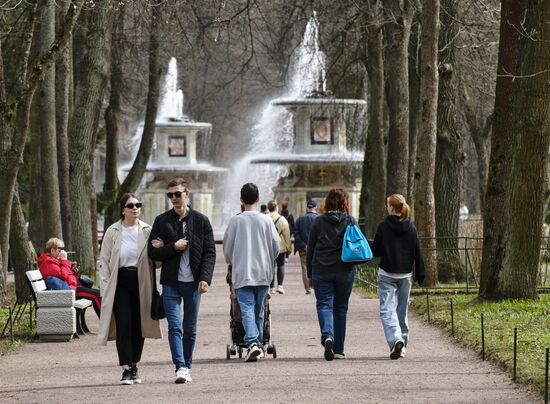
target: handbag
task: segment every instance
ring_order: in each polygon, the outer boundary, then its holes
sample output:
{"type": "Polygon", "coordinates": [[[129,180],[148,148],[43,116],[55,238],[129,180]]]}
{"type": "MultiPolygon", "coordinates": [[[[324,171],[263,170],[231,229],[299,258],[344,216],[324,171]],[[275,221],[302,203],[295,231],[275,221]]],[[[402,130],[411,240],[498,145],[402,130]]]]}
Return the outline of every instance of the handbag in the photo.
{"type": "Polygon", "coordinates": [[[373,258],[372,252],[366,239],[357,224],[353,220],[347,225],[343,240],[341,259],[343,262],[362,263],[369,261],[373,258]]]}
{"type": "Polygon", "coordinates": [[[158,291],[155,276],[155,269],[153,265],[151,272],[152,278],[152,296],[150,313],[152,320],[160,320],[165,318],[166,316],[164,308],[162,295],[158,291]]]}
{"type": "Polygon", "coordinates": [[[94,283],[93,279],[85,275],[80,275],[78,278],[79,283],[84,287],[87,288],[92,288],[94,283]]]}

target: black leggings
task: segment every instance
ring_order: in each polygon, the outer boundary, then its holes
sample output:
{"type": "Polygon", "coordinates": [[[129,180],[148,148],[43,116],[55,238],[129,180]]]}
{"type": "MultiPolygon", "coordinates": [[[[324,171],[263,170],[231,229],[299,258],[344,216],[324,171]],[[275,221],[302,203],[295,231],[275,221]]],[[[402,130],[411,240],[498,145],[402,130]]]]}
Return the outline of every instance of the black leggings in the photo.
{"type": "MultiPolygon", "coordinates": [[[[279,254],[276,260],[277,272],[276,270],[277,285],[282,286],[283,286],[283,284],[285,273],[285,264],[286,252],[279,254]]],[[[275,275],[274,278],[271,283],[270,287],[273,288],[275,287],[275,275]]]]}
{"type": "Polygon", "coordinates": [[[140,361],[144,343],[141,330],[139,290],[137,271],[119,270],[114,302],[113,311],[115,317],[116,329],[116,344],[120,365],[129,365],[136,364],[140,361]]]}
{"type": "Polygon", "coordinates": [[[100,316],[101,306],[101,301],[100,294],[98,289],[82,287],[83,286],[78,286],[75,295],[77,299],[86,299],[91,301],[95,312],[99,319],[100,316]]]}

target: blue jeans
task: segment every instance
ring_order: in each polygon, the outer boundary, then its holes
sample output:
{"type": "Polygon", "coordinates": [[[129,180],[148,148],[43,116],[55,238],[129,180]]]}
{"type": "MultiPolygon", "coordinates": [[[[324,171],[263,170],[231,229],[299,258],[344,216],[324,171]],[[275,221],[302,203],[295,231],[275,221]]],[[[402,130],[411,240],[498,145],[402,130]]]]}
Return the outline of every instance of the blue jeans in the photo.
{"type": "Polygon", "coordinates": [[[172,359],[177,371],[181,367],[191,368],[192,362],[192,358],[196,337],[197,323],[199,311],[201,295],[198,291],[198,282],[182,282],[178,281],[176,286],[167,285],[163,285],[163,299],[164,307],[168,324],[168,336],[172,359]],[[183,298],[183,320],[181,317],[181,302],[183,298]]]}
{"type": "Polygon", "coordinates": [[[333,339],[334,343],[333,348],[335,353],[344,353],[344,346],[346,330],[346,324],[349,299],[352,291],[355,274],[355,269],[350,271],[325,274],[313,274],[312,277],[316,301],[316,305],[321,334],[321,343],[324,344],[325,339],[329,337],[333,339]]]}
{"type": "Polygon", "coordinates": [[[49,276],[45,282],[48,291],[49,290],[71,290],[67,283],[63,280],[59,278],[53,276],[49,276]]]}
{"type": "Polygon", "coordinates": [[[404,346],[406,348],[409,336],[408,319],[408,302],[413,279],[410,277],[402,279],[395,279],[378,274],[378,283],[380,302],[380,316],[384,331],[385,337],[390,349],[394,346],[395,342],[400,339],[404,341],[404,346]]]}
{"type": "Polygon", "coordinates": [[[265,304],[265,300],[269,290],[269,286],[246,286],[235,290],[237,300],[239,304],[241,311],[242,322],[245,333],[244,341],[248,348],[255,344],[259,347],[263,346],[264,309],[265,304]]]}

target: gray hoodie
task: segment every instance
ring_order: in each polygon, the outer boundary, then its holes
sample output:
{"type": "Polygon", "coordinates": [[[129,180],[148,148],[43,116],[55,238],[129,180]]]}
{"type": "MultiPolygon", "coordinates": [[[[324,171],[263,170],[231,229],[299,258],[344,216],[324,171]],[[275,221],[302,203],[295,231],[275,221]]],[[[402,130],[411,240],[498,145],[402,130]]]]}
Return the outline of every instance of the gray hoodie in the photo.
{"type": "Polygon", "coordinates": [[[275,226],[270,216],[262,214],[256,211],[245,211],[232,217],[225,232],[223,240],[223,251],[226,262],[232,266],[232,283],[236,289],[248,286],[269,286],[273,278],[274,272],[274,262],[279,252],[280,239],[275,226]]]}

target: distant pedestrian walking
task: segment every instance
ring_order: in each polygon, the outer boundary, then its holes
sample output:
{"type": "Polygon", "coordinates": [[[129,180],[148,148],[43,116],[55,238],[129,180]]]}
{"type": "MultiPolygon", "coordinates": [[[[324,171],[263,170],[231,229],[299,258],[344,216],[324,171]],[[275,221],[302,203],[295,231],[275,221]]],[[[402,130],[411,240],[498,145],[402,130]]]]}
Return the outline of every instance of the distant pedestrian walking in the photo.
{"type": "Polygon", "coordinates": [[[413,263],[415,267],[415,277],[419,284],[423,283],[425,276],[425,270],[416,229],[413,223],[409,220],[410,208],[403,196],[399,194],[392,194],[387,199],[387,206],[388,216],[378,227],[374,240],[371,244],[373,255],[381,258],[378,271],[378,282],[380,301],[380,316],[384,330],[386,340],[391,351],[390,358],[394,360],[405,356],[409,340],[408,311],[408,305],[413,273],[413,263]]]}
{"type": "Polygon", "coordinates": [[[245,332],[244,341],[248,349],[244,360],[248,362],[257,361],[258,357],[264,356],[263,349],[264,308],[265,302],[274,273],[274,268],[273,264],[279,252],[279,236],[272,220],[269,216],[262,214],[256,210],[256,205],[259,199],[258,187],[250,182],[241,187],[241,201],[244,205],[244,211],[231,219],[225,232],[223,242],[223,251],[226,262],[232,266],[231,279],[240,308],[243,327],[245,332]]]}
{"type": "Polygon", "coordinates": [[[144,344],[144,338],[161,338],[162,336],[158,321],[150,317],[153,284],[151,273],[153,269],[147,256],[146,247],[151,227],[138,219],[140,214],[142,205],[133,194],[125,194],[120,201],[120,220],[109,227],[104,236],[101,250],[99,274],[101,295],[103,304],[96,344],[106,345],[108,340],[116,339],[116,344],[119,362],[123,369],[121,384],[129,385],[142,383],[136,366],[140,362],[144,344]]]}
{"type": "Polygon", "coordinates": [[[311,294],[312,289],[310,287],[307,272],[307,254],[308,240],[311,227],[314,221],[319,215],[317,212],[317,205],[315,201],[309,200],[306,205],[306,214],[298,218],[295,223],[294,242],[294,252],[299,254],[302,272],[302,278],[304,287],[306,294],[311,294]]]}
{"type": "Polygon", "coordinates": [[[163,300],[168,326],[168,336],[171,354],[176,373],[175,383],[186,383],[192,381],[191,373],[192,359],[195,344],[201,295],[207,292],[212,279],[216,256],[215,246],[212,227],[207,217],[188,206],[190,192],[184,179],[177,176],[168,183],[167,196],[173,208],[156,217],[149,237],[148,250],[149,257],[155,261],[161,261],[162,265],[160,282],[163,286],[163,300]],[[183,319],[182,316],[182,300],[183,302],[183,319]]]}
{"type": "Polygon", "coordinates": [[[285,292],[283,284],[285,273],[285,263],[286,253],[292,250],[289,225],[286,219],[277,212],[278,204],[274,199],[268,202],[267,207],[269,211],[269,215],[273,221],[277,230],[280,240],[279,254],[276,259],[276,265],[277,269],[276,274],[276,278],[274,277],[270,285],[272,294],[276,292],[283,295],[285,292]],[[277,282],[277,288],[274,287],[277,282]]]}
{"type": "MultiPolygon", "coordinates": [[[[289,225],[289,229],[291,240],[292,242],[292,238],[294,234],[295,222],[295,220],[293,214],[289,211],[288,206],[288,202],[284,201],[281,205],[281,209],[280,213],[287,221],[289,225]]],[[[286,252],[286,261],[288,261],[288,258],[291,252],[292,248],[290,250],[286,252]]]]}
{"type": "Polygon", "coordinates": [[[327,361],[345,358],[344,350],[348,304],[352,290],[355,274],[355,266],[351,263],[341,261],[343,238],[347,225],[354,219],[349,214],[349,195],[344,189],[330,189],[325,200],[326,213],[316,218],[312,225],[307,246],[307,273],[315,292],[317,313],[321,334],[321,343],[324,347],[324,356],[327,361]]]}

